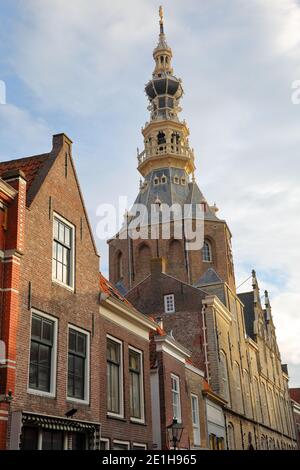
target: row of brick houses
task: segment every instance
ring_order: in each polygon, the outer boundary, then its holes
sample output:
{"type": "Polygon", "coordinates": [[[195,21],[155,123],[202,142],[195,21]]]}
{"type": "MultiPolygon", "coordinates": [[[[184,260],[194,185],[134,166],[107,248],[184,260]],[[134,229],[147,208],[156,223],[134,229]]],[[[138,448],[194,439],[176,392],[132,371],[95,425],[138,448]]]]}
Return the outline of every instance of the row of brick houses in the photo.
{"type": "Polygon", "coordinates": [[[207,385],[203,372],[191,363],[191,353],[152,319],[137,310],[99,272],[99,260],[74,167],[72,156],[72,142],[65,134],[53,136],[53,149],[46,154],[0,163],[1,215],[1,318],[0,337],[1,341],[0,374],[0,449],[137,449],[166,448],[170,446],[167,429],[175,416],[184,426],[181,444],[184,448],[207,448],[206,416],[204,390],[207,385]]]}
{"type": "Polygon", "coordinates": [[[252,273],[252,292],[237,294],[231,246],[231,233],[226,222],[216,216],[217,208],[208,204],[194,180],[194,154],[189,145],[187,124],[178,119],[179,101],[183,92],[181,81],[174,76],[171,64],[172,50],[167,46],[161,14],[159,44],[154,51],[155,71],[145,90],[150,100],[151,118],[143,130],[145,149],[138,157],[139,171],[144,178],[136,201],[146,206],[177,203],[181,206],[187,203],[202,210],[204,229],[204,247],[188,252],[184,239],[169,238],[124,240],[118,236],[109,241],[110,282],[99,271],[99,258],[73,163],[71,140],[64,134],[54,135],[50,153],[0,163],[0,284],[0,449],[78,450],[89,449],[165,449],[174,446],[184,449],[292,449],[298,445],[292,411],[298,409],[289,396],[287,367],[281,363],[268,293],[262,306],[256,272],[252,273]],[[180,442],[171,442],[171,425],[177,425],[182,433],[180,442]]]}

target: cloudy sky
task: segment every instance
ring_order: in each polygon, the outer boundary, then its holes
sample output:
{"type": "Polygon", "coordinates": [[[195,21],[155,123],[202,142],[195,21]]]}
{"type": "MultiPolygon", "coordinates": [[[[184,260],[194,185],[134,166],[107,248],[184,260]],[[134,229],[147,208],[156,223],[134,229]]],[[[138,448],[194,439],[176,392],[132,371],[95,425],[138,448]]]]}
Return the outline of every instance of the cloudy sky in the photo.
{"type": "MultiPolygon", "coordinates": [[[[292,102],[292,84],[300,78],[300,0],[164,0],[167,39],[173,50],[175,74],[182,78],[185,91],[182,116],[188,121],[197,164],[197,181],[210,203],[216,202],[220,210],[219,215],[227,220],[233,234],[233,245],[238,285],[248,278],[252,267],[256,269],[262,293],[265,288],[269,289],[283,362],[288,362],[292,385],[300,387],[300,185],[300,105],[292,102]]],[[[141,129],[148,117],[144,86],[153,71],[152,51],[157,41],[159,0],[75,0],[68,2],[61,0],[0,0],[0,79],[7,84],[7,105],[0,105],[0,159],[6,160],[51,150],[51,134],[65,132],[74,140],[73,153],[90,218],[95,230],[97,225],[97,207],[103,202],[116,204],[118,196],[127,196],[129,202],[133,202],[138,190],[139,175],[136,170],[136,147],[142,148],[141,129]]],[[[102,271],[107,274],[107,251],[105,242],[98,240],[102,271]]],[[[247,281],[240,290],[246,290],[251,286],[247,281]]]]}

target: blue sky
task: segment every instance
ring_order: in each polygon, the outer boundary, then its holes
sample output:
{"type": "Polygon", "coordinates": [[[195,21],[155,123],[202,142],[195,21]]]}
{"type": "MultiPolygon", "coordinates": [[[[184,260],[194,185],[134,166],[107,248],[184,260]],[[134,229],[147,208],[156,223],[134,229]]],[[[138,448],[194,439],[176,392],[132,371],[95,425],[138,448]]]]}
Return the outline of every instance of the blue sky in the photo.
{"type": "MultiPolygon", "coordinates": [[[[238,285],[248,277],[252,268],[256,269],[262,290],[269,289],[283,361],[288,361],[292,384],[300,386],[300,292],[300,257],[299,242],[300,220],[299,158],[300,138],[300,106],[292,103],[292,83],[300,78],[300,0],[165,0],[163,4],[165,11],[165,27],[169,44],[173,48],[175,74],[183,79],[184,91],[182,118],[187,120],[191,132],[190,141],[195,150],[198,183],[210,203],[216,202],[221,217],[226,219],[233,233],[233,247],[238,285]]],[[[138,192],[139,176],[136,170],[136,147],[142,148],[141,128],[148,118],[147,103],[143,88],[153,70],[152,52],[157,42],[159,1],[143,0],[110,1],[104,0],[75,0],[68,2],[61,0],[0,0],[0,79],[5,81],[7,89],[7,105],[0,105],[0,159],[5,160],[50,151],[52,134],[65,131],[74,141],[73,153],[91,222],[95,230],[98,222],[96,211],[100,203],[116,203],[118,196],[126,196],[131,203],[138,192]]],[[[97,240],[103,272],[107,274],[107,250],[105,242],[97,240]]],[[[243,285],[243,289],[249,289],[249,282],[243,285]]]]}

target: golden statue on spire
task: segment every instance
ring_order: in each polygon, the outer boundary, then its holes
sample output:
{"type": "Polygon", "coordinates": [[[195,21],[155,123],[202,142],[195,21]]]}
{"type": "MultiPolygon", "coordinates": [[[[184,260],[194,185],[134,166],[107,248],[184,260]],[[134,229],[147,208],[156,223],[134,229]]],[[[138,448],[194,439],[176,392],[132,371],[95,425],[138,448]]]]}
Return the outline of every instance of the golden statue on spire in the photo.
{"type": "Polygon", "coordinates": [[[161,5],[159,8],[160,25],[160,33],[163,34],[164,34],[163,19],[163,8],[161,5]]]}

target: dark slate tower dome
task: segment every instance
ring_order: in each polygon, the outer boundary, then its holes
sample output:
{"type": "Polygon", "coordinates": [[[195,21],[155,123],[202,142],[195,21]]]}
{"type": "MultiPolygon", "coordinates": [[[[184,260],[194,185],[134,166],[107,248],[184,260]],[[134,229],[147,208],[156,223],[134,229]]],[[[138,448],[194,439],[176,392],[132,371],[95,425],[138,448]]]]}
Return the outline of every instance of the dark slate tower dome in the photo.
{"type": "Polygon", "coordinates": [[[160,31],[158,44],[153,53],[153,57],[155,61],[155,69],[152,78],[147,84],[145,88],[146,93],[150,102],[151,119],[177,119],[177,112],[181,110],[178,107],[178,102],[183,94],[181,80],[173,75],[173,70],[171,65],[172,51],[167,43],[164,31],[162,8],[160,10],[160,31]]]}

